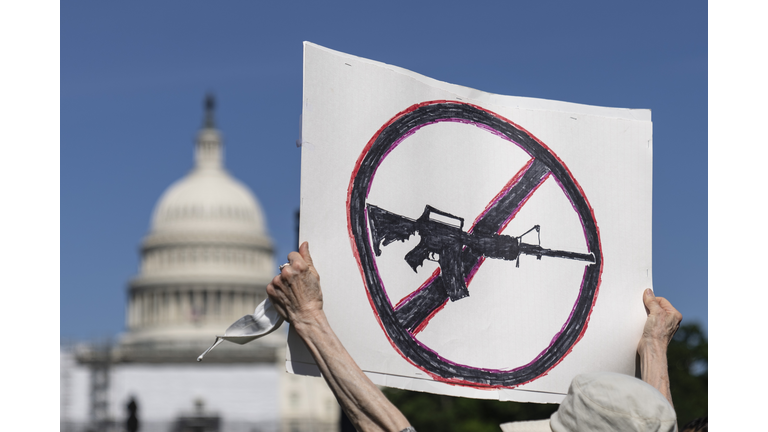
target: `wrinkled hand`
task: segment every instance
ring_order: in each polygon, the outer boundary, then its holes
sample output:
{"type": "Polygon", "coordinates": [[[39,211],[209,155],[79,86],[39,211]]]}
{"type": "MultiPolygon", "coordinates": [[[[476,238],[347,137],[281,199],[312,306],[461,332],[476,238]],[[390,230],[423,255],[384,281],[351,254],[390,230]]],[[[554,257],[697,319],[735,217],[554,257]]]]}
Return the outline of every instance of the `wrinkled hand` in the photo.
{"type": "Polygon", "coordinates": [[[678,328],[682,319],[682,314],[673,307],[669,301],[661,297],[656,297],[651,289],[646,289],[643,296],[643,301],[645,305],[648,316],[643,330],[643,334],[638,346],[638,352],[642,355],[645,350],[656,348],[665,350],[672,339],[678,328]]]}
{"type": "Polygon", "coordinates": [[[308,243],[304,242],[300,247],[298,252],[292,252],[288,255],[289,265],[283,267],[280,274],[275,277],[267,287],[267,294],[278,312],[285,320],[294,325],[312,320],[318,313],[322,313],[323,301],[319,278],[319,275],[314,266],[309,251],[308,243]]]}

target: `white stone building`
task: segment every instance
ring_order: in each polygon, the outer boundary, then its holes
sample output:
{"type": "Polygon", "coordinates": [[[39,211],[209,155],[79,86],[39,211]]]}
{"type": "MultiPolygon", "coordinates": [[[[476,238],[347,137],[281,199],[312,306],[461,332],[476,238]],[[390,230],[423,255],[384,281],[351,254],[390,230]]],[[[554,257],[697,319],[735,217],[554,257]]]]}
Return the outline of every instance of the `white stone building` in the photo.
{"type": "Polygon", "coordinates": [[[139,432],[237,432],[274,431],[292,432],[338,430],[340,408],[322,379],[287,375],[284,366],[285,328],[244,346],[225,342],[207,355],[201,364],[195,360],[233,321],[252,311],[266,296],[265,288],[276,272],[272,245],[260,204],[250,190],[225,170],[222,136],[213,123],[213,98],[206,99],[205,122],[197,137],[194,168],[164,192],[154,209],[149,233],[141,242],[141,263],[138,275],[129,282],[126,331],[113,346],[100,347],[94,344],[63,348],[61,356],[61,430],[76,432],[87,430],[101,431],[124,430],[128,403],[133,398],[138,406],[139,432]]]}

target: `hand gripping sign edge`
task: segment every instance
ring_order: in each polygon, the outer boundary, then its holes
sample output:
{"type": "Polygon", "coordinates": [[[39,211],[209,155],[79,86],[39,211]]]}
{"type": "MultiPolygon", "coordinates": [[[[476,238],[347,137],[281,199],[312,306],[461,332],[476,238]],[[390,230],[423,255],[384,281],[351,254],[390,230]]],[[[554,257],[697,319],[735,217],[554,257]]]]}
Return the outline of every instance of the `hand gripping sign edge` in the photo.
{"type": "MultiPolygon", "coordinates": [[[[584,334],[598,293],[602,270],[602,258],[599,233],[592,209],[582,190],[565,165],[546,145],[522,128],[501,116],[476,105],[453,101],[430,101],[414,105],[395,116],[378,130],[367,144],[358,159],[348,187],[347,212],[350,242],[365,284],[367,295],[378,321],[389,341],[402,357],[437,380],[451,384],[480,388],[512,388],[532,381],[544,375],[564,359],[584,334]],[[470,124],[491,132],[518,146],[533,158],[534,164],[543,169],[540,182],[548,175],[553,175],[579,216],[583,228],[588,249],[594,256],[594,263],[586,265],[578,298],[568,319],[547,348],[527,364],[507,370],[484,369],[457,364],[442,357],[415,339],[412,327],[404,326],[386,295],[381,279],[376,269],[373,249],[369,239],[369,228],[366,202],[371,183],[379,165],[399,143],[423,126],[447,121],[470,124]]],[[[501,230],[497,223],[493,229],[501,230]]]]}

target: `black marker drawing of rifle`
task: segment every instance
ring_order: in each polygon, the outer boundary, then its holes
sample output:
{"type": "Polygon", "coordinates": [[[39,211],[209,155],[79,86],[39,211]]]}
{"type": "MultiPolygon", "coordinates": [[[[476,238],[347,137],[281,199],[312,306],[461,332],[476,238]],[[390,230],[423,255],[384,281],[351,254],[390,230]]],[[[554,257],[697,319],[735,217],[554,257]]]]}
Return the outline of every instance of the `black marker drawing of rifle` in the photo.
{"type": "Polygon", "coordinates": [[[478,255],[488,258],[516,261],[518,268],[520,254],[535,256],[540,260],[543,256],[584,261],[595,264],[595,259],[592,253],[580,253],[542,248],[541,246],[522,242],[522,237],[534,230],[540,233],[539,224],[517,237],[490,232],[486,233],[478,232],[470,233],[463,231],[464,219],[427,205],[421,216],[415,220],[388,211],[368,203],[367,211],[370,224],[374,251],[377,257],[381,255],[381,247],[386,246],[396,241],[404,241],[417,232],[420,237],[420,243],[405,255],[405,260],[415,272],[426,260],[437,261],[443,278],[445,290],[452,302],[469,295],[462,271],[461,253],[465,248],[478,255]]]}

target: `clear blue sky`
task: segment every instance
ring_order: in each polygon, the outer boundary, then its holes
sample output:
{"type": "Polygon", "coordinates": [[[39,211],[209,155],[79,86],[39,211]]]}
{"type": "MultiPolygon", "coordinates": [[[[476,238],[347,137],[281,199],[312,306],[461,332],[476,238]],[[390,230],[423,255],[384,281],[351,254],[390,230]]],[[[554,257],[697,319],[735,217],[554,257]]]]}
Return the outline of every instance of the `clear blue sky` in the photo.
{"type": "Polygon", "coordinates": [[[119,2],[78,1],[61,4],[61,89],[60,334],[63,339],[88,339],[113,335],[123,331],[127,281],[138,272],[138,246],[149,227],[151,212],[162,191],[192,168],[193,139],[202,122],[202,99],[209,90],[217,96],[217,122],[225,137],[228,169],[254,191],[265,209],[269,230],[276,243],[278,263],[295,246],[294,213],[298,208],[300,151],[296,148],[301,110],[302,41],[306,40],[347,53],[403,67],[439,80],[500,94],[551,99],[602,106],[652,109],[654,130],[653,225],[654,286],[658,294],[669,298],[688,320],[708,325],[707,230],[707,77],[707,3],[699,1],[593,2],[413,2],[205,2],[201,1],[119,2]]]}

